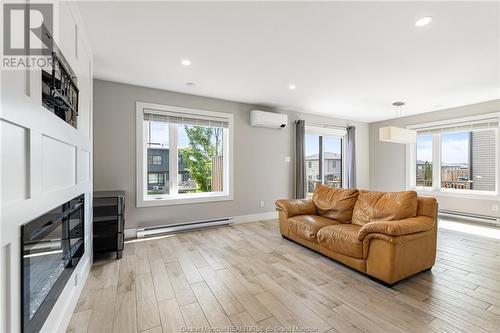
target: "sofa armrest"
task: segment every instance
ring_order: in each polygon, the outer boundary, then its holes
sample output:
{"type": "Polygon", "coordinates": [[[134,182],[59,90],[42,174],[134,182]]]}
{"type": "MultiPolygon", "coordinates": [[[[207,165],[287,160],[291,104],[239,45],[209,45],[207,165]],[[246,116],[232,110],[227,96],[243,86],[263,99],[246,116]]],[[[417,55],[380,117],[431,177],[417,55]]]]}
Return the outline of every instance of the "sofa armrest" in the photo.
{"type": "Polygon", "coordinates": [[[315,205],[311,199],[300,199],[290,200],[283,199],[275,201],[276,210],[285,212],[288,218],[298,215],[317,215],[317,209],[315,205]]]}
{"type": "Polygon", "coordinates": [[[435,225],[435,219],[431,217],[425,216],[419,216],[411,218],[395,221],[376,221],[365,224],[359,231],[358,235],[358,239],[362,241],[368,234],[373,233],[377,233],[386,235],[391,236],[397,236],[404,235],[431,230],[435,225]]]}

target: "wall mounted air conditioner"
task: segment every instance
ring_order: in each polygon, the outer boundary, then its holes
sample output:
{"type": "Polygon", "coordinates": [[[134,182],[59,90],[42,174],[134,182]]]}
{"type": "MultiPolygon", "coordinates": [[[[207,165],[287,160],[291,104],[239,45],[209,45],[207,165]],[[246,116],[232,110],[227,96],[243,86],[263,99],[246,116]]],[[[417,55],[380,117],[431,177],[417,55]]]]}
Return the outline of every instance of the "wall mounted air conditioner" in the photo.
{"type": "Polygon", "coordinates": [[[287,114],[281,114],[256,110],[252,110],[250,117],[251,126],[257,127],[276,128],[285,128],[287,124],[288,118],[287,114]]]}

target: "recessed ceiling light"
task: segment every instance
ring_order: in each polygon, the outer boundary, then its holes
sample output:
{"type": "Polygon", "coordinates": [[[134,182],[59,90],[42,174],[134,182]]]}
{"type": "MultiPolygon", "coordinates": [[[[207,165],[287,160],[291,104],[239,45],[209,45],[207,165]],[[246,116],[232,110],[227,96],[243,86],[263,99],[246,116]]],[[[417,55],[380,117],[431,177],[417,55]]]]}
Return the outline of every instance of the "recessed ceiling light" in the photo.
{"type": "Polygon", "coordinates": [[[197,86],[196,85],[194,82],[186,82],[186,86],[193,88],[197,86]]]}
{"type": "Polygon", "coordinates": [[[182,65],[187,67],[188,66],[192,65],[191,64],[191,61],[187,59],[183,59],[181,62],[182,65]]]}
{"type": "Polygon", "coordinates": [[[293,84],[290,84],[289,86],[289,90],[295,90],[296,88],[297,87],[293,84]]]}
{"type": "Polygon", "coordinates": [[[415,26],[419,27],[424,26],[428,24],[432,21],[432,17],[428,16],[418,19],[415,23],[415,26]]]}

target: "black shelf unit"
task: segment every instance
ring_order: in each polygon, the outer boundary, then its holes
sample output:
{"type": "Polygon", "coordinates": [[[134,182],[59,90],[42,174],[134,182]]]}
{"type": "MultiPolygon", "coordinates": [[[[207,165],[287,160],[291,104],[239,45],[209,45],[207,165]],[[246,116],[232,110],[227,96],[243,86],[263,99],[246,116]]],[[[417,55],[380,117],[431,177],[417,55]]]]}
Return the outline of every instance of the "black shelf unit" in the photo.
{"type": "Polygon", "coordinates": [[[116,252],[116,258],[121,259],[124,243],[124,224],[125,220],[124,216],[125,208],[125,191],[98,191],[94,192],[93,207],[93,247],[94,253],[111,252],[116,252]]]}
{"type": "Polygon", "coordinates": [[[76,81],[76,76],[62,54],[59,52],[53,51],[51,57],[51,68],[48,70],[42,70],[42,102],[43,106],[51,111],[60,118],[75,128],[77,127],[79,92],[76,81]]]}

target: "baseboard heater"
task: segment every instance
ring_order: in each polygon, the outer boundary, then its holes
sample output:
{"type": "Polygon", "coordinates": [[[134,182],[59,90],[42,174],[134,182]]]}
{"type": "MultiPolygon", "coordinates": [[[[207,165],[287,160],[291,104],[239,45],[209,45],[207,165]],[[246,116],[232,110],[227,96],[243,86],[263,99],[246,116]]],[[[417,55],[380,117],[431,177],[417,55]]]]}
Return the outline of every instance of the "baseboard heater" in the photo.
{"type": "Polygon", "coordinates": [[[496,224],[496,225],[500,224],[500,217],[488,216],[479,214],[475,214],[460,212],[445,210],[439,210],[439,217],[446,219],[446,218],[451,219],[457,219],[467,221],[479,222],[483,223],[496,224]]]}
{"type": "Polygon", "coordinates": [[[231,218],[225,218],[221,219],[191,222],[175,224],[171,225],[167,225],[151,227],[137,229],[137,238],[149,237],[162,234],[166,234],[189,230],[211,227],[227,225],[231,224],[231,218]]]}

